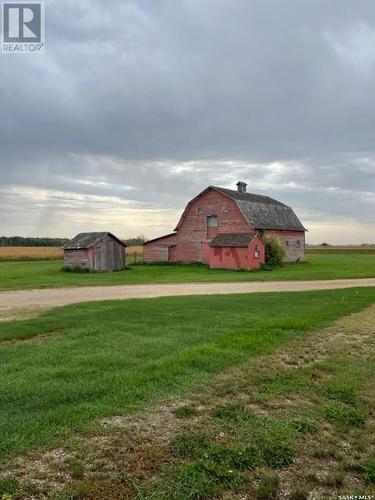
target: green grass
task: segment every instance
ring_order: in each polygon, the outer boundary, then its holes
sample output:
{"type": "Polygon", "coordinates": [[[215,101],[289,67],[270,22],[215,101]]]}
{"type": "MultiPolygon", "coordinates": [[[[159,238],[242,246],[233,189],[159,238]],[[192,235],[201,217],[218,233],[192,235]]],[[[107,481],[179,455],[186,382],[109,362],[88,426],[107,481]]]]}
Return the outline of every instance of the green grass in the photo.
{"type": "MultiPolygon", "coordinates": [[[[307,332],[320,327],[341,316],[358,310],[375,301],[375,288],[363,288],[317,292],[187,297],[176,297],[80,304],[51,310],[34,319],[0,323],[0,340],[15,339],[15,343],[0,344],[0,378],[1,382],[0,421],[0,456],[7,456],[43,446],[57,446],[68,439],[73,433],[87,429],[99,417],[125,414],[202,383],[226,368],[258,355],[269,352],[307,332]],[[45,333],[48,337],[36,338],[26,343],[18,343],[16,339],[29,338],[45,333]]],[[[275,388],[280,391],[288,387],[286,383],[275,388]]],[[[350,419],[354,416],[346,416],[339,412],[339,418],[350,419]]],[[[297,386],[304,387],[303,379],[297,386]]]]}
{"type": "Polygon", "coordinates": [[[280,482],[279,477],[275,474],[270,475],[266,475],[262,477],[257,491],[256,496],[257,500],[277,500],[279,491],[279,486],[280,482]]]}
{"type": "MultiPolygon", "coordinates": [[[[374,440],[372,423],[374,366],[373,352],[363,347],[370,347],[364,334],[362,343],[351,349],[333,340],[325,358],[307,366],[283,368],[290,373],[279,386],[275,382],[280,373],[280,365],[270,356],[266,355],[246,363],[226,374],[227,384],[219,377],[198,395],[200,401],[208,406],[202,408],[202,417],[188,432],[182,431],[169,441],[170,458],[166,453],[164,459],[167,465],[145,484],[138,499],[187,498],[209,498],[214,495],[230,498],[233,493],[260,499],[278,499],[280,494],[280,477],[283,478],[283,490],[290,490],[288,498],[295,500],[308,500],[311,491],[313,497],[331,498],[334,489],[335,497],[355,488],[364,496],[375,492],[370,487],[375,481],[374,440]],[[333,419],[323,411],[333,400],[342,406],[347,405],[346,411],[333,419]],[[253,406],[262,393],[269,404],[261,407],[253,406]],[[340,389],[351,381],[350,397],[340,389]],[[181,478],[181,470],[190,470],[190,476],[181,478]],[[209,416],[207,410],[216,401],[222,401],[211,409],[209,416]],[[346,416],[356,414],[361,416],[360,420],[346,416]],[[320,467],[320,475],[313,471],[315,467],[320,467]],[[361,452],[359,445],[361,440],[365,445],[361,452]],[[257,387],[260,377],[264,383],[257,387]],[[315,377],[318,372],[326,376],[315,377]],[[228,385],[231,388],[229,403],[228,385]],[[297,387],[294,380],[299,380],[297,387]]],[[[298,346],[309,345],[302,337],[285,348],[291,354],[298,355],[298,346]]]]}
{"type": "Polygon", "coordinates": [[[193,406],[189,405],[185,405],[177,407],[173,411],[174,415],[178,418],[188,418],[193,417],[199,415],[199,411],[193,406]]]}
{"type": "Polygon", "coordinates": [[[361,462],[359,466],[359,470],[365,480],[371,483],[375,484],[375,452],[373,455],[367,458],[361,462]]]}
{"type": "Polygon", "coordinates": [[[19,488],[19,483],[17,479],[11,476],[6,476],[8,477],[0,478],[0,493],[1,497],[0,498],[4,498],[6,494],[10,495],[10,500],[11,500],[11,495],[16,492],[19,488]]]}
{"type": "Polygon", "coordinates": [[[344,247],[312,247],[307,249],[307,255],[314,254],[371,254],[375,254],[375,246],[374,245],[370,246],[344,247]]]}
{"type": "Polygon", "coordinates": [[[375,254],[361,254],[307,254],[307,262],[287,264],[281,268],[271,271],[261,271],[241,272],[226,270],[211,270],[203,265],[143,265],[133,266],[126,270],[112,273],[70,273],[61,271],[63,261],[21,262],[0,262],[0,290],[10,290],[34,288],[59,287],[153,283],[213,282],[293,280],[335,279],[375,277],[375,254]]]}
{"type": "Polygon", "coordinates": [[[334,423],[339,424],[350,426],[354,426],[363,427],[365,424],[365,420],[366,418],[362,411],[355,408],[352,408],[344,404],[335,403],[331,403],[325,407],[325,415],[327,419],[334,423]]]}
{"type": "Polygon", "coordinates": [[[297,485],[291,492],[290,495],[290,500],[308,500],[309,496],[309,493],[305,487],[297,485]]]}

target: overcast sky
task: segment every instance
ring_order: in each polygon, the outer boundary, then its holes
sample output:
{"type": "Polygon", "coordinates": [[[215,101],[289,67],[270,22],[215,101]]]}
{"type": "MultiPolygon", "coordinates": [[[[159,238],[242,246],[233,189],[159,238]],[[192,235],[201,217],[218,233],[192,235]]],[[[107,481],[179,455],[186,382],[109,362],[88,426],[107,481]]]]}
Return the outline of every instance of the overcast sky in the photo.
{"type": "Polygon", "coordinates": [[[46,0],[46,49],[44,55],[0,55],[0,234],[32,236],[70,236],[85,230],[111,230],[121,237],[143,234],[153,238],[173,229],[186,202],[210,184],[233,188],[238,180],[246,181],[251,192],[268,194],[293,207],[308,230],[308,242],[357,243],[375,241],[375,0],[105,0],[46,0]]]}

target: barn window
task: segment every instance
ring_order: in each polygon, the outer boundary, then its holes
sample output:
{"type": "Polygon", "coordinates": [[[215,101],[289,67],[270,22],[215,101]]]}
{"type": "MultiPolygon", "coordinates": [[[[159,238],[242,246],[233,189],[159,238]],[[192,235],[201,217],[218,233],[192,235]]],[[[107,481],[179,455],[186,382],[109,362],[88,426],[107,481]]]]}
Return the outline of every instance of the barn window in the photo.
{"type": "Polygon", "coordinates": [[[296,243],[298,248],[302,247],[301,246],[301,244],[300,240],[297,240],[296,243]]]}
{"type": "Polygon", "coordinates": [[[218,217],[216,215],[212,215],[207,217],[207,226],[208,228],[217,227],[218,225],[218,217]]]}
{"type": "Polygon", "coordinates": [[[286,239],[285,244],[288,248],[289,245],[289,241],[287,240],[286,239]]]}
{"type": "Polygon", "coordinates": [[[203,209],[201,207],[197,207],[196,212],[199,216],[200,215],[203,213],[203,209]]]}
{"type": "Polygon", "coordinates": [[[224,205],[222,208],[222,212],[226,213],[229,212],[228,206],[224,205]]]}
{"type": "Polygon", "coordinates": [[[254,258],[259,258],[259,248],[257,244],[255,247],[254,256],[254,258]]]}

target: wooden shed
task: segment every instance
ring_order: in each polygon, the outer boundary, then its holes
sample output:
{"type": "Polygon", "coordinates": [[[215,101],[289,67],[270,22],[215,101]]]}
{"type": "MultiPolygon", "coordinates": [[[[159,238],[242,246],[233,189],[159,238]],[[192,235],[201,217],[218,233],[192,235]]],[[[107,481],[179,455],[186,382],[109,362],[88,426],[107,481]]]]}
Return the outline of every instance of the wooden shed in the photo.
{"type": "Polygon", "coordinates": [[[111,271],[120,270],[125,268],[125,263],[126,245],[119,239],[110,232],[89,232],[85,233],[80,233],[76,236],[63,248],[64,252],[64,267],[70,269],[88,269],[91,271],[111,271]]]}

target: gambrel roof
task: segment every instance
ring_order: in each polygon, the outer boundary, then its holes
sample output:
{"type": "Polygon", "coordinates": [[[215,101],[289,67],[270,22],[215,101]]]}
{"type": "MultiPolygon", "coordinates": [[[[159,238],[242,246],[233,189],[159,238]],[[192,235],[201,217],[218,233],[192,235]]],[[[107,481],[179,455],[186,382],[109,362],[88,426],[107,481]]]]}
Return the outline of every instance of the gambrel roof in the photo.
{"type": "Polygon", "coordinates": [[[191,203],[210,189],[212,189],[234,200],[245,219],[251,228],[258,230],[280,230],[303,231],[307,231],[294,212],[292,208],[270,197],[262,195],[244,192],[213,186],[209,186],[189,203],[184,212],[180,220],[176,229],[178,229],[187,210],[191,203]]]}
{"type": "Polygon", "coordinates": [[[271,229],[305,231],[306,230],[292,209],[288,206],[270,197],[251,193],[243,192],[212,186],[213,189],[233,199],[237,204],[242,213],[249,224],[256,229],[271,229]]]}

